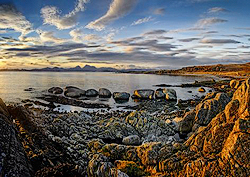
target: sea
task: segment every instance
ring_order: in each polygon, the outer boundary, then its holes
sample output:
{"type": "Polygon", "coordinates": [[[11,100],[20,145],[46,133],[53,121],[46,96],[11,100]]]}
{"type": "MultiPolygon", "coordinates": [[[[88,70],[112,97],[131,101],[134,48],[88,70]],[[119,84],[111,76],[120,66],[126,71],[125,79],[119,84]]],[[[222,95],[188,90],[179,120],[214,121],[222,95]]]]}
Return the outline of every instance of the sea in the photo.
{"type": "MultiPolygon", "coordinates": [[[[113,92],[127,92],[132,95],[135,89],[158,89],[155,85],[160,84],[179,85],[185,83],[192,83],[195,81],[202,81],[212,79],[218,80],[219,78],[212,76],[173,76],[165,75],[143,74],[117,73],[103,72],[0,72],[0,96],[6,104],[19,103],[25,99],[35,99],[42,94],[46,93],[49,88],[56,86],[63,88],[67,86],[75,86],[85,90],[92,89],[106,88],[113,92]],[[24,91],[29,88],[33,88],[33,91],[24,91]]],[[[187,99],[191,99],[205,94],[211,89],[207,88],[205,93],[199,93],[197,88],[191,88],[171,87],[176,90],[178,99],[186,100],[187,99]],[[192,91],[192,93],[188,93],[188,91],[192,91]]],[[[131,99],[125,103],[116,103],[112,98],[108,99],[102,99],[98,98],[92,98],[88,102],[109,104],[112,108],[116,108],[130,105],[132,106],[138,104],[131,99]]],[[[80,109],[72,106],[60,105],[62,110],[72,111],[80,109]]]]}

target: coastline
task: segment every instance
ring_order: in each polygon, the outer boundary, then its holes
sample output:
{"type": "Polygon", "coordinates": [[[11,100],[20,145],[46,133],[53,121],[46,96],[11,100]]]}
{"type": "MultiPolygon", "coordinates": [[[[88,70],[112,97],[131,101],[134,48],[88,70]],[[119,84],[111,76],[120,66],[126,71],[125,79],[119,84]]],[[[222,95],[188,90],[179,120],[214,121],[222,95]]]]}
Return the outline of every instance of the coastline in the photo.
{"type": "MultiPolygon", "coordinates": [[[[214,92],[209,93],[205,96],[200,98],[189,100],[168,101],[164,99],[142,100],[140,104],[133,110],[89,111],[59,112],[52,109],[43,109],[36,107],[13,105],[5,106],[2,102],[0,112],[5,115],[13,124],[17,131],[19,139],[14,140],[23,145],[23,149],[28,159],[22,157],[25,163],[30,165],[21,168],[26,169],[27,176],[49,176],[53,174],[58,176],[62,175],[79,176],[101,176],[130,176],[154,176],[161,175],[174,176],[178,175],[182,176],[186,175],[186,165],[192,163],[195,168],[189,169],[193,173],[198,174],[202,173],[202,169],[207,168],[206,164],[203,168],[197,168],[195,161],[192,159],[203,159],[199,154],[207,152],[210,159],[213,148],[220,149],[211,156],[214,158],[222,153],[221,149],[230,147],[219,142],[231,141],[230,132],[234,132],[233,126],[237,126],[238,119],[234,119],[232,123],[220,123],[220,121],[224,120],[221,116],[231,110],[240,111],[245,110],[245,106],[249,106],[249,102],[250,80],[224,80],[220,81],[206,81],[193,83],[205,86],[208,84],[213,88],[214,92]],[[202,145],[196,138],[203,140],[205,136],[213,147],[210,151],[210,144],[205,144],[206,151],[198,148],[202,145]],[[215,127],[217,132],[213,138],[209,136],[215,127]],[[239,101],[239,108],[234,103],[237,98],[239,101]],[[216,128],[219,123],[220,128],[216,128]],[[177,161],[173,159],[180,159],[177,161]]],[[[228,161],[220,162],[226,168],[219,172],[222,174],[230,174],[229,167],[228,161]]],[[[245,171],[250,170],[247,166],[240,166],[236,168],[244,168],[245,171]]],[[[215,176],[215,172],[208,171],[207,173],[215,176]]],[[[235,115],[243,115],[241,111],[235,115]]],[[[189,83],[183,85],[192,86],[189,83]]],[[[244,152],[246,157],[248,152],[244,152]]],[[[238,152],[243,155],[242,151],[238,152]]],[[[20,171],[15,172],[17,175],[20,171]]],[[[246,138],[244,142],[248,142],[246,138]]]]}

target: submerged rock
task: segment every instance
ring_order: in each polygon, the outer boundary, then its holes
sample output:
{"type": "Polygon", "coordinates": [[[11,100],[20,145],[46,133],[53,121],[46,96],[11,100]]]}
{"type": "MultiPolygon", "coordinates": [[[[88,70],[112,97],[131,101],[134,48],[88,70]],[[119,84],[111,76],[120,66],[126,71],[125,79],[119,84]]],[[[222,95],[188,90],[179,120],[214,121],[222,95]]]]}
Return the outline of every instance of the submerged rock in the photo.
{"type": "Polygon", "coordinates": [[[94,89],[90,89],[86,90],[85,96],[86,95],[88,97],[94,97],[98,96],[98,91],[94,89]]]}
{"type": "Polygon", "coordinates": [[[64,90],[64,94],[65,96],[75,98],[83,96],[86,94],[85,90],[83,90],[73,86],[67,86],[64,90]]]}
{"type": "Polygon", "coordinates": [[[142,89],[140,90],[135,90],[134,93],[134,97],[140,99],[153,99],[154,97],[154,90],[148,89],[142,89]]]}
{"type": "Polygon", "coordinates": [[[110,98],[112,94],[111,94],[110,90],[109,90],[105,88],[100,88],[99,91],[99,97],[104,98],[110,98]]]}
{"type": "Polygon", "coordinates": [[[63,89],[59,87],[50,87],[52,88],[48,89],[48,92],[54,94],[62,94],[63,93],[63,89]]]}

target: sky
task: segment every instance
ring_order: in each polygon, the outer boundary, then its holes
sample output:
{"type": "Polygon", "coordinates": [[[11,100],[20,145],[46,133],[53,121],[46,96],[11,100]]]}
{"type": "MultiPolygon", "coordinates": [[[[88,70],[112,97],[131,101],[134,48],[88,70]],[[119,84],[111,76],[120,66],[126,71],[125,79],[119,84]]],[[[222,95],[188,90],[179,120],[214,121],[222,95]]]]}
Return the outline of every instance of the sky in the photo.
{"type": "Polygon", "coordinates": [[[114,67],[118,69],[148,68],[159,69],[172,69],[195,65],[238,63],[250,62],[250,0],[244,0],[0,0],[0,68],[19,69],[25,69],[51,67],[74,67],[78,65],[82,67],[87,64],[99,67],[114,67]]]}

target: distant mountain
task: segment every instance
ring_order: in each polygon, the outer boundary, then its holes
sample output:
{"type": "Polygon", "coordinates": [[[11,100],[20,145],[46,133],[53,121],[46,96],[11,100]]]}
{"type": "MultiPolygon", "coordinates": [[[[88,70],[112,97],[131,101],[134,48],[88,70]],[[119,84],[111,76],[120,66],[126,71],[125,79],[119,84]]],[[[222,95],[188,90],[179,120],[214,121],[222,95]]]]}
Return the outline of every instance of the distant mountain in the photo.
{"type": "Polygon", "coordinates": [[[98,68],[94,66],[88,65],[83,66],[85,67],[80,67],[78,64],[78,66],[71,68],[53,67],[52,68],[48,67],[39,69],[30,69],[32,70],[24,69],[1,69],[0,71],[23,71],[40,72],[121,72],[125,73],[127,72],[150,71],[147,69],[117,69],[110,67],[102,67],[98,68]]]}
{"type": "Polygon", "coordinates": [[[120,70],[110,67],[102,67],[98,68],[94,66],[89,65],[85,65],[84,67],[77,66],[73,68],[64,68],[56,67],[50,68],[48,67],[40,69],[25,70],[28,71],[39,71],[44,72],[42,71],[49,72],[123,72],[140,71],[149,71],[146,69],[120,69],[120,70]]]}

